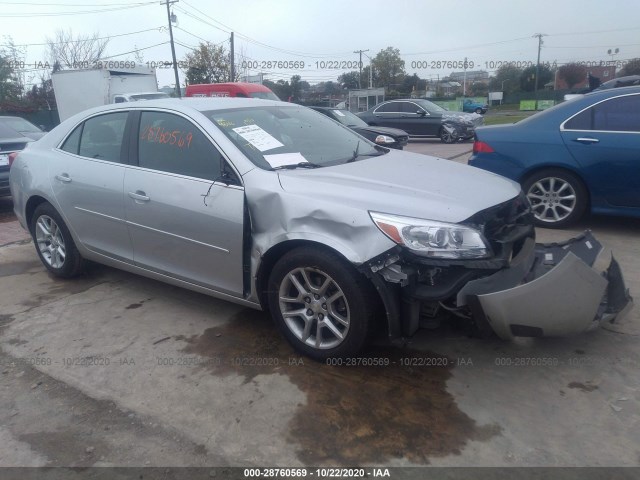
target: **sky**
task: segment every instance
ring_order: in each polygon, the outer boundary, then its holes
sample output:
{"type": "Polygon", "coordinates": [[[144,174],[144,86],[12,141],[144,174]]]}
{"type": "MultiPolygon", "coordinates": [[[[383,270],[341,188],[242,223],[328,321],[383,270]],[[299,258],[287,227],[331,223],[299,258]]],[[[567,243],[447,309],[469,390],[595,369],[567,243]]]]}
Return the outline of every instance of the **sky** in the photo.
{"type": "MultiPolygon", "coordinates": [[[[206,41],[229,48],[229,32],[235,31],[236,63],[244,60],[247,74],[264,73],[264,78],[275,81],[297,75],[312,84],[335,79],[344,71],[357,70],[358,50],[367,50],[362,57],[364,65],[381,50],[390,46],[399,49],[408,74],[417,73],[421,78],[434,79],[461,70],[466,57],[470,70],[484,70],[492,73],[504,62],[517,62],[521,66],[535,64],[538,51],[537,34],[544,34],[540,61],[559,65],[575,61],[598,63],[613,60],[621,64],[640,55],[640,0],[537,0],[533,1],[465,0],[398,0],[391,2],[387,0],[179,0],[170,6],[177,19],[174,35],[177,60],[181,59],[201,42],[206,41]],[[609,49],[619,53],[607,55],[609,49]]],[[[60,29],[72,31],[74,35],[95,33],[110,38],[105,56],[112,60],[134,60],[133,50],[137,49],[149,65],[171,61],[166,5],[159,0],[46,0],[8,1],[0,0],[1,44],[5,46],[9,38],[24,51],[26,84],[37,82],[39,75],[48,71],[46,42],[60,29]]],[[[174,86],[174,72],[169,68],[157,68],[159,86],[174,86]]]]}

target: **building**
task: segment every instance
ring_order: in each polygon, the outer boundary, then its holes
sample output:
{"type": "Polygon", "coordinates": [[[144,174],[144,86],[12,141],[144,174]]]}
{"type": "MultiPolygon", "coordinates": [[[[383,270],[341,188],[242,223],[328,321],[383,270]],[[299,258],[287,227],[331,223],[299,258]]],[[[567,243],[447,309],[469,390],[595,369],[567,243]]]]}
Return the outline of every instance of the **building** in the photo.
{"type": "MultiPolygon", "coordinates": [[[[615,78],[616,68],[615,66],[585,66],[585,78],[579,83],[570,88],[577,90],[587,88],[589,87],[589,83],[588,79],[589,75],[599,79],[600,83],[603,83],[612,79],[615,78]]],[[[555,90],[565,90],[569,88],[564,80],[560,76],[557,70],[552,88],[555,90]]]]}

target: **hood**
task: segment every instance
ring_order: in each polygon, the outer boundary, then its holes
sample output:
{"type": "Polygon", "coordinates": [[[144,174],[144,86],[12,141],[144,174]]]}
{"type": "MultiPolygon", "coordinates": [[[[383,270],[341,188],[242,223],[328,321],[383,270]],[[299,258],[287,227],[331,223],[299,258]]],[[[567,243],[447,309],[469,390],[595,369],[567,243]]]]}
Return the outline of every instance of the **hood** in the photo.
{"type": "Polygon", "coordinates": [[[452,111],[447,111],[442,114],[444,120],[450,119],[456,121],[469,122],[476,126],[482,125],[484,122],[484,118],[481,114],[452,111]]]}
{"type": "Polygon", "coordinates": [[[310,170],[284,170],[278,172],[283,191],[308,199],[311,203],[316,194],[321,195],[324,202],[333,202],[337,210],[346,205],[355,208],[447,222],[457,223],[467,219],[479,211],[509,200],[520,194],[520,187],[517,183],[486,171],[451,161],[408,152],[392,151],[382,156],[366,158],[352,163],[310,170]]]}
{"type": "Polygon", "coordinates": [[[386,135],[396,137],[408,136],[408,133],[403,130],[394,128],[387,127],[373,126],[358,126],[354,127],[349,127],[357,131],[365,131],[370,132],[375,134],[386,135]]]}

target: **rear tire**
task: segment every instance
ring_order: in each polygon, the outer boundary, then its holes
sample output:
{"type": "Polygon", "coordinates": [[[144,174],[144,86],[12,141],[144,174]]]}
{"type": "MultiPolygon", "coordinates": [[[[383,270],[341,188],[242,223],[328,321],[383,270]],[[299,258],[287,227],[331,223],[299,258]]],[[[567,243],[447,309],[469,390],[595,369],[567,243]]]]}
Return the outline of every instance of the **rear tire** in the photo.
{"type": "Polygon", "coordinates": [[[531,203],[534,216],[535,225],[545,228],[563,228],[579,220],[584,214],[588,205],[588,192],[582,181],[575,175],[565,170],[553,168],[549,168],[537,172],[526,178],[522,184],[523,190],[531,203]]]}
{"type": "Polygon", "coordinates": [[[374,290],[368,280],[334,252],[312,247],[299,247],[285,254],[275,265],[270,275],[268,287],[268,303],[271,314],[278,328],[296,350],[320,362],[330,358],[341,358],[357,355],[366,344],[374,318],[377,303],[374,290]]]}
{"type": "Polygon", "coordinates": [[[84,262],[63,219],[50,203],[42,203],[36,209],[31,220],[30,229],[37,253],[45,267],[54,275],[63,278],[70,278],[78,275],[83,270],[84,262]]]}

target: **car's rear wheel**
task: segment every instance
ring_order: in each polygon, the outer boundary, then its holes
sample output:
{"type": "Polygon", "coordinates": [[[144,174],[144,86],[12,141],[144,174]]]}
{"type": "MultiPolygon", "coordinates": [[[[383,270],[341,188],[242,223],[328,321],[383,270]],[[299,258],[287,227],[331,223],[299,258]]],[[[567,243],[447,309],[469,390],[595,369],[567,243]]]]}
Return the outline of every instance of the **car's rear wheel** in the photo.
{"type": "Polygon", "coordinates": [[[440,138],[443,143],[449,144],[457,142],[459,138],[459,135],[455,127],[446,126],[442,126],[440,132],[440,138]]]}
{"type": "Polygon", "coordinates": [[[562,228],[575,222],[584,214],[588,203],[588,193],[582,181],[572,173],[559,169],[546,169],[530,175],[523,183],[523,189],[531,203],[536,225],[546,228],[562,228]]]}
{"type": "Polygon", "coordinates": [[[375,294],[368,280],[335,253],[316,248],[300,247],[289,252],[276,263],[270,275],[268,294],[270,312],[280,330],[291,344],[300,352],[317,360],[345,357],[357,354],[365,345],[374,316],[375,294]]]}
{"type": "Polygon", "coordinates": [[[51,204],[43,203],[36,208],[31,221],[31,232],[37,252],[44,266],[54,275],[65,278],[70,278],[79,274],[83,267],[83,260],[74,242],[66,225],[59,214],[51,204]]]}

